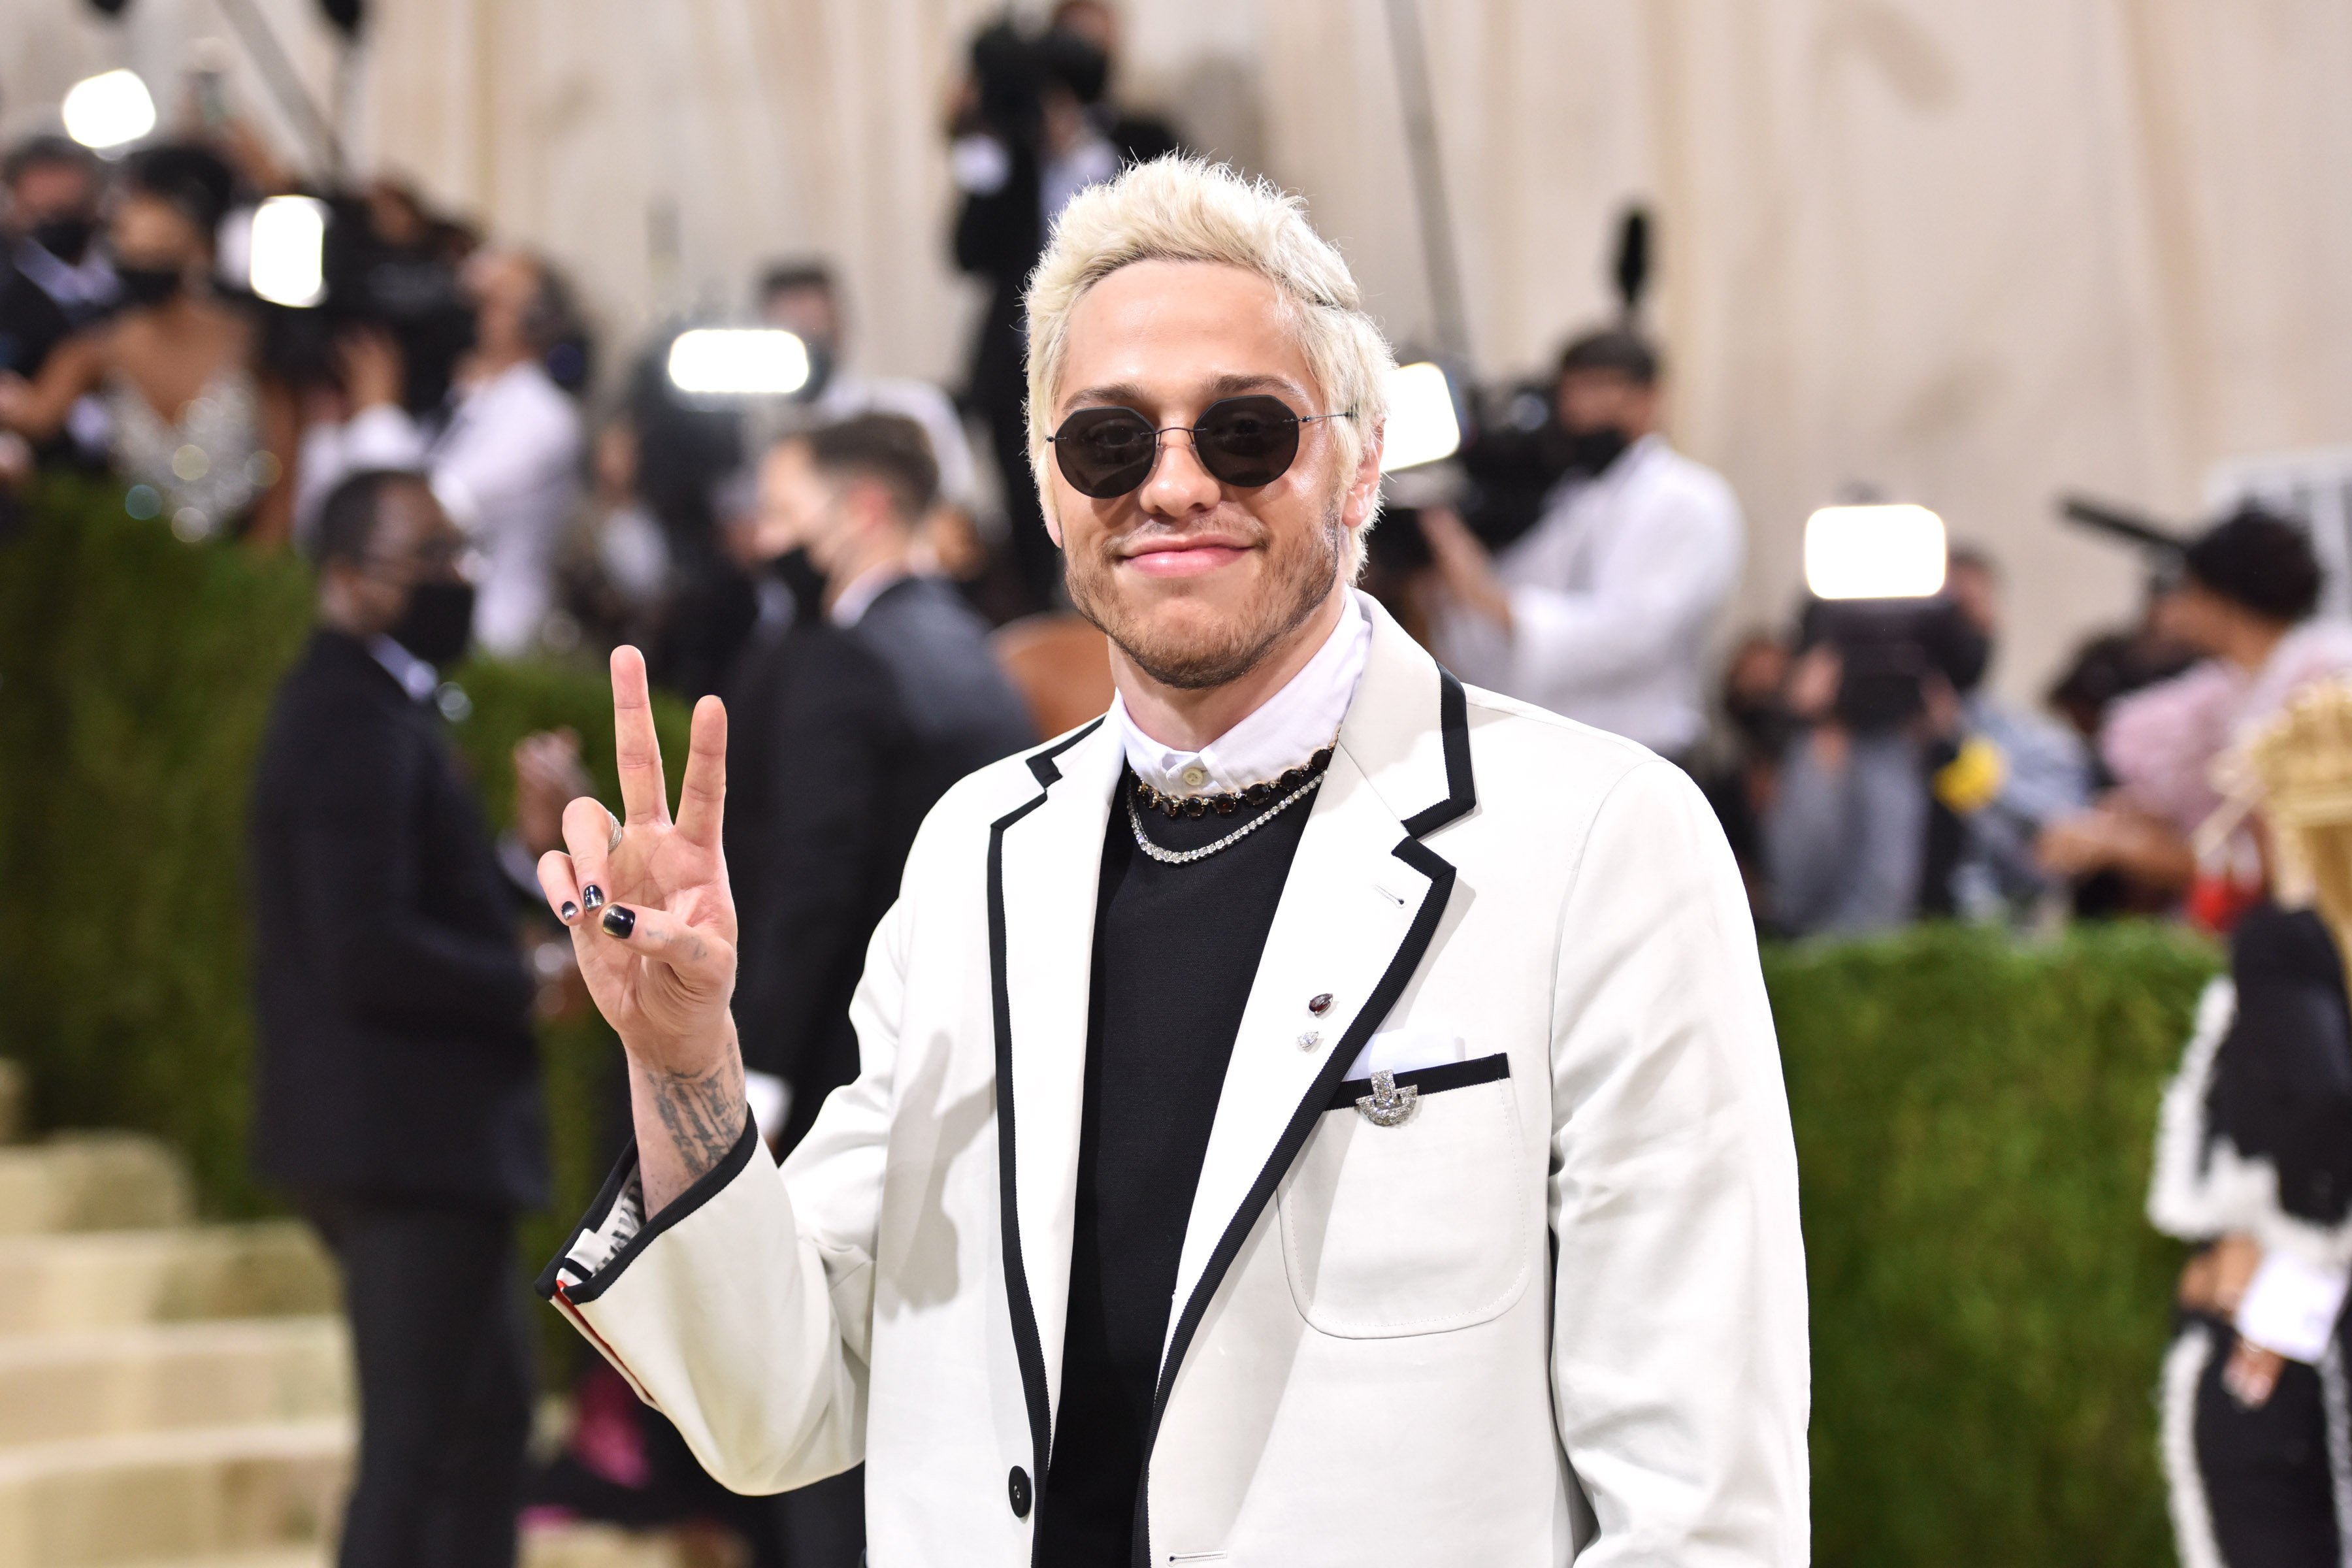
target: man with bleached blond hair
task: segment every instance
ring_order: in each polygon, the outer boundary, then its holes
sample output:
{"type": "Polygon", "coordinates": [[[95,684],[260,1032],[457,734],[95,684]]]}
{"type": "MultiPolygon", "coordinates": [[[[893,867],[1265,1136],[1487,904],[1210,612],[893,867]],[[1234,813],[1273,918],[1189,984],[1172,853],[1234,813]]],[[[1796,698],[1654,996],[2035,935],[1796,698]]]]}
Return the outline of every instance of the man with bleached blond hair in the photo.
{"type": "Polygon", "coordinates": [[[724,1481],[744,1491],[782,1490],[866,1462],[872,1563],[892,1564],[1801,1564],[1807,1557],[1805,1305],[1793,1157],[1774,1040],[1739,878],[1704,802],[1681,772],[1635,745],[1456,682],[1351,584],[1377,506],[1389,352],[1343,262],[1289,197],[1220,168],[1173,157],[1133,168],[1070,204],[1030,286],[1032,455],[1075,605],[1110,638],[1118,695],[1102,719],[961,782],[928,817],[855,1004],[863,1067],[778,1173],[747,1118],[730,1003],[737,935],[719,847],[726,716],[705,699],[673,824],[635,650],[613,662],[625,818],[577,800],[541,878],[628,1054],[637,1142],[541,1286],[724,1481]]]}

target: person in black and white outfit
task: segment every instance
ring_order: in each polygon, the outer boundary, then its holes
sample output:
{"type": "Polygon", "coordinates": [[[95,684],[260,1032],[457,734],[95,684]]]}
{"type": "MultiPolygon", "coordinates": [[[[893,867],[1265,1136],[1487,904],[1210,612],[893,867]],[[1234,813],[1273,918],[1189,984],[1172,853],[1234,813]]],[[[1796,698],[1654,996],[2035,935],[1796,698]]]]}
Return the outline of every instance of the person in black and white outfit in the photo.
{"type": "Polygon", "coordinates": [[[2158,1228],[2198,1245],[2179,1285],[2180,1326],[2164,1372],[2163,1447],[2183,1568],[2341,1568],[2352,1560],[2352,1402],[2346,1377],[2352,1323],[2344,1308],[2352,1269],[2352,1025],[2343,953],[2352,912],[2352,684],[2334,683],[2310,690],[2248,749],[2239,798],[2259,798],[2269,897],[2243,916],[2231,934],[2231,974],[2209,987],[2182,1068],[2165,1097],[2148,1213],[2158,1228]]]}
{"type": "Polygon", "coordinates": [[[1351,584],[1377,501],[1389,354],[1343,262],[1289,197],[1220,168],[1173,157],[1136,167],[1072,200],[1029,288],[1031,457],[1076,605],[1108,636],[1118,700],[1110,714],[957,784],[926,819],[853,1003],[862,1062],[778,1173],[748,1120],[730,1003],[736,930],[720,843],[727,717],[712,698],[698,706],[677,820],[670,822],[636,655],[613,661],[626,818],[576,800],[540,877],[629,1057],[637,1143],[541,1285],[728,1485],[772,1492],[864,1464],[874,1563],[1349,1564],[1801,1563],[1807,1559],[1805,1302],[1793,1145],[1740,877],[1702,795],[1685,774],[1636,745],[1456,681],[1351,584]]]}

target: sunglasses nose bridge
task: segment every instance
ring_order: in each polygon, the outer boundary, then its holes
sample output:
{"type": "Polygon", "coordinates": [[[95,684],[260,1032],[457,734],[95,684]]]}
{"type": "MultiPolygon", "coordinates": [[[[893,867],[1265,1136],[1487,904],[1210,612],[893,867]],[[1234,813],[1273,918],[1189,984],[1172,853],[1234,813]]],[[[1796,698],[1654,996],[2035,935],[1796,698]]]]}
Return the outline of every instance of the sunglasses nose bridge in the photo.
{"type": "Polygon", "coordinates": [[[1144,479],[1142,488],[1148,489],[1177,477],[1170,467],[1174,453],[1181,452],[1203,484],[1213,489],[1221,488],[1222,483],[1209,468],[1200,448],[1198,430],[1192,426],[1179,425],[1160,428],[1155,432],[1156,447],[1152,468],[1144,479]],[[1181,435],[1182,439],[1180,443],[1170,439],[1181,435]]]}

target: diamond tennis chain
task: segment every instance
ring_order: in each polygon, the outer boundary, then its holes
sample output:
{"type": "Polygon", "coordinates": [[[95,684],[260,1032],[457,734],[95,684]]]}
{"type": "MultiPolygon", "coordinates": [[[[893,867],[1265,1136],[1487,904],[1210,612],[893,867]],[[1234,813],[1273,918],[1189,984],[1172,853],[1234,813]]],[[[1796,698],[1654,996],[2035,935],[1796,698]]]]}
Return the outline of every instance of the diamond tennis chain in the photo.
{"type": "Polygon", "coordinates": [[[1328,773],[1320,771],[1259,815],[1224,837],[1202,847],[1181,852],[1167,849],[1150,839],[1145,832],[1133,795],[1128,795],[1126,805],[1136,843],[1144,853],[1162,864],[1178,865],[1197,861],[1231,847],[1314,791],[1328,773]]]}

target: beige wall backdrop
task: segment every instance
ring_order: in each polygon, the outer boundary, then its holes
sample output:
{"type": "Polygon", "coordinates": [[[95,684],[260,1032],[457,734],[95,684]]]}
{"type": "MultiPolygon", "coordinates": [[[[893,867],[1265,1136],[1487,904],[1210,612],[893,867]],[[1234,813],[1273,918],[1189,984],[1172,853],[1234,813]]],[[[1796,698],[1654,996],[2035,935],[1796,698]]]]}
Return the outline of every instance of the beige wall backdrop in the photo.
{"type": "MultiPolygon", "coordinates": [[[[1477,368],[1490,376],[1529,371],[1608,305],[1604,253],[1627,200],[1653,205],[1661,258],[1651,317],[1671,353],[1676,440],[1730,476],[1749,511],[1752,555],[1737,620],[1763,620],[1791,602],[1803,516],[1850,483],[1931,505],[2011,567],[2012,630],[2000,677],[2012,691],[2034,689],[2084,631],[2132,612],[2135,564],[2055,523],[2051,498],[2072,486],[2186,518],[2208,463],[2232,455],[2352,441],[2352,18],[2338,0],[1421,0],[1477,368]]],[[[372,35],[338,94],[334,51],[305,0],[264,0],[320,100],[338,102],[359,166],[399,169],[500,234],[544,247],[580,276],[614,348],[661,316],[739,308],[760,261],[822,253],[851,280],[859,356],[871,368],[953,378],[973,300],[944,258],[950,203],[937,110],[970,30],[1002,6],[967,0],[376,0],[372,35]]],[[[1128,95],[1167,111],[1202,145],[1297,188],[1354,261],[1393,336],[1424,345],[1433,336],[1385,13],[1381,0],[1126,0],[1128,95]]],[[[211,0],[135,0],[126,27],[101,26],[73,0],[0,4],[0,124],[24,129],[83,70],[126,62],[169,84],[192,39],[235,37],[211,0]]],[[[239,95],[259,102],[257,79],[237,64],[239,95]]],[[[263,124],[291,145],[290,127],[264,105],[263,124]]]]}

